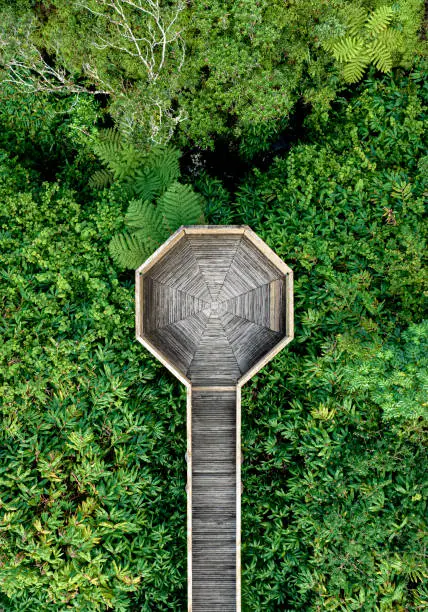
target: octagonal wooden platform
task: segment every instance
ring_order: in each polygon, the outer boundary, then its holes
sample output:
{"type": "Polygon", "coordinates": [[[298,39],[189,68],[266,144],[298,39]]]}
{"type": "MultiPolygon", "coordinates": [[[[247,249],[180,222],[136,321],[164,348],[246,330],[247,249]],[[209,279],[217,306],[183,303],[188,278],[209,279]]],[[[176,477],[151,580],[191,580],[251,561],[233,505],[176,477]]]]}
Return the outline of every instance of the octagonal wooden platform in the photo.
{"type": "Polygon", "coordinates": [[[187,442],[188,611],[225,612],[241,610],[240,580],[240,502],[241,488],[240,471],[241,461],[240,438],[240,390],[242,385],[293,339],[293,276],[290,268],[247,226],[192,226],[179,228],[136,272],[136,338],[187,386],[187,442]]]}

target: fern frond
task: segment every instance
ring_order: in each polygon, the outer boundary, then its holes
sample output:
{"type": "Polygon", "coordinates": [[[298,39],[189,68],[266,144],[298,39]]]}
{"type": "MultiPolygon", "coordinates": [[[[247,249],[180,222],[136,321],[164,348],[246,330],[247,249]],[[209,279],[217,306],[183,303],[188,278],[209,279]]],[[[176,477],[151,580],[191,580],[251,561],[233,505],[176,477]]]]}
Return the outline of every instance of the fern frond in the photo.
{"type": "Polygon", "coordinates": [[[111,255],[116,264],[123,268],[137,268],[150,254],[148,246],[144,236],[135,234],[123,233],[114,236],[110,242],[109,249],[111,255]]]}
{"type": "Polygon", "coordinates": [[[123,144],[123,136],[114,128],[108,128],[99,131],[98,138],[94,145],[94,152],[100,159],[104,163],[109,166],[111,162],[115,161],[117,154],[121,151],[123,144]]]}
{"type": "Polygon", "coordinates": [[[160,199],[158,203],[159,210],[164,219],[164,224],[167,229],[171,233],[182,225],[190,225],[204,223],[202,201],[201,195],[195,193],[189,185],[185,185],[175,182],[169,188],[160,199]]]}
{"type": "Polygon", "coordinates": [[[115,159],[110,161],[109,166],[116,180],[121,181],[134,182],[137,169],[145,162],[146,156],[147,155],[137,150],[132,143],[124,143],[120,151],[116,155],[115,159]]]}
{"type": "Polygon", "coordinates": [[[405,50],[405,40],[403,34],[399,31],[391,27],[386,29],[379,33],[376,40],[382,42],[391,54],[394,53],[403,53],[405,50]]]}
{"type": "Polygon", "coordinates": [[[108,168],[116,180],[123,181],[132,181],[135,177],[136,170],[143,164],[147,156],[146,154],[136,149],[134,145],[128,141],[116,128],[108,128],[99,133],[98,140],[94,146],[94,151],[99,158],[108,168]]]}
{"type": "Polygon", "coordinates": [[[333,51],[334,45],[335,45],[337,41],[334,39],[329,39],[321,41],[321,47],[326,51],[329,53],[332,53],[333,51]]]}
{"type": "Polygon", "coordinates": [[[333,54],[336,60],[346,62],[353,60],[359,56],[362,52],[364,47],[364,41],[356,37],[347,36],[342,38],[333,45],[333,54]]]}
{"type": "Polygon", "coordinates": [[[110,185],[113,179],[112,173],[104,169],[100,169],[102,170],[95,171],[93,175],[90,178],[88,182],[89,186],[94,189],[101,189],[110,185]]]}
{"type": "Polygon", "coordinates": [[[156,169],[158,171],[162,186],[165,189],[180,176],[179,158],[181,157],[181,151],[171,146],[167,147],[157,147],[153,150],[149,160],[149,166],[152,170],[156,169]]]}
{"type": "Polygon", "coordinates": [[[378,40],[372,44],[370,51],[370,56],[372,61],[379,70],[386,72],[390,71],[392,67],[392,59],[391,54],[389,50],[382,41],[378,40]]]}
{"type": "Polygon", "coordinates": [[[150,240],[157,244],[166,238],[166,231],[162,223],[162,214],[153,204],[148,201],[132,200],[129,205],[125,218],[125,223],[127,227],[139,230],[144,229],[148,237],[150,235],[150,240]]]}
{"type": "Polygon", "coordinates": [[[356,7],[349,16],[347,20],[347,30],[351,37],[356,37],[360,35],[366,21],[367,17],[367,12],[364,8],[360,7],[356,7]]]}
{"type": "Polygon", "coordinates": [[[365,70],[369,63],[370,59],[367,55],[363,54],[353,58],[350,62],[346,63],[343,69],[343,73],[345,80],[349,83],[354,83],[360,80],[363,75],[365,70]]]}
{"type": "Polygon", "coordinates": [[[394,11],[391,7],[387,5],[383,5],[378,8],[369,15],[365,24],[365,28],[368,34],[372,35],[380,33],[383,30],[385,30],[392,20],[394,15],[394,11]]]}
{"type": "Polygon", "coordinates": [[[141,198],[150,200],[162,194],[180,175],[179,159],[181,155],[180,151],[172,147],[156,147],[152,151],[147,159],[145,167],[137,171],[134,180],[134,190],[136,195],[141,198]]]}
{"type": "Polygon", "coordinates": [[[137,170],[133,181],[131,185],[132,189],[136,196],[137,196],[143,200],[149,200],[151,201],[160,194],[162,185],[159,174],[152,170],[145,168],[137,170]]]}

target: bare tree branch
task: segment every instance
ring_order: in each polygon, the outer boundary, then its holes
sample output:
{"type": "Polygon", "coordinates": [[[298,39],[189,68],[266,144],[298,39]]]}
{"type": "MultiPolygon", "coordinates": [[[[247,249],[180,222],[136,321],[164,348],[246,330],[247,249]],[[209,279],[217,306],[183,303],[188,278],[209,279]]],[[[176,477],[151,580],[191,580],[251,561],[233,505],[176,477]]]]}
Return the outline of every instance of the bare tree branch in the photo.
{"type": "MultiPolygon", "coordinates": [[[[113,94],[113,89],[101,79],[96,70],[85,63],[83,69],[94,82],[106,87],[93,89],[78,84],[68,76],[66,70],[61,68],[55,68],[48,64],[37,47],[29,41],[33,25],[33,20],[26,22],[24,32],[18,30],[17,24],[7,40],[4,33],[0,33],[0,66],[8,72],[4,81],[13,83],[30,92],[61,93],[87,93],[92,95],[99,94],[113,94]]],[[[59,42],[57,48],[57,55],[59,51],[59,42]]]]}
{"type": "Polygon", "coordinates": [[[152,100],[153,104],[158,107],[158,121],[152,116],[150,120],[151,134],[151,139],[154,144],[164,144],[165,140],[161,138],[159,141],[158,135],[162,133],[163,121],[164,117],[168,119],[169,126],[168,131],[167,142],[172,137],[175,128],[179,123],[188,119],[187,114],[181,108],[177,116],[173,116],[171,108],[164,108],[159,100],[152,100]]]}
{"type": "MultiPolygon", "coordinates": [[[[163,144],[171,138],[177,125],[188,118],[182,110],[177,114],[171,109],[169,100],[150,95],[150,85],[154,85],[167,64],[169,52],[179,73],[182,69],[186,52],[185,43],[177,26],[178,17],[185,7],[183,0],[178,0],[174,7],[161,8],[160,0],[73,0],[74,7],[79,7],[107,23],[108,27],[102,28],[94,34],[93,47],[100,49],[110,48],[134,58],[144,67],[149,87],[144,103],[145,111],[149,110],[148,125],[152,143],[163,144]]],[[[123,98],[117,108],[125,129],[131,131],[141,124],[141,108],[136,109],[134,103],[127,99],[125,79],[119,77],[123,84],[111,85],[100,76],[96,67],[88,63],[82,63],[82,71],[88,81],[95,84],[94,92],[86,86],[78,84],[65,68],[50,65],[32,41],[32,33],[37,29],[37,19],[30,13],[18,22],[12,18],[6,19],[0,26],[0,67],[4,70],[3,81],[10,82],[29,92],[81,94],[82,93],[115,95],[123,98]]],[[[57,58],[61,59],[61,39],[53,43],[57,58]]]]}
{"type": "Polygon", "coordinates": [[[160,7],[160,0],[93,0],[101,10],[95,10],[86,0],[76,0],[75,5],[88,11],[97,17],[101,17],[116,27],[117,32],[122,42],[108,39],[98,34],[99,42],[92,42],[93,46],[100,49],[112,48],[137,58],[145,68],[149,82],[154,82],[158,79],[166,60],[167,45],[175,42],[181,50],[183,56],[178,67],[180,72],[184,61],[185,47],[180,31],[172,30],[175,23],[180,13],[184,10],[185,6],[182,0],[178,1],[171,15],[167,15],[166,11],[160,7]],[[131,21],[133,15],[144,17],[144,24],[147,31],[145,36],[138,35],[131,21]]]}

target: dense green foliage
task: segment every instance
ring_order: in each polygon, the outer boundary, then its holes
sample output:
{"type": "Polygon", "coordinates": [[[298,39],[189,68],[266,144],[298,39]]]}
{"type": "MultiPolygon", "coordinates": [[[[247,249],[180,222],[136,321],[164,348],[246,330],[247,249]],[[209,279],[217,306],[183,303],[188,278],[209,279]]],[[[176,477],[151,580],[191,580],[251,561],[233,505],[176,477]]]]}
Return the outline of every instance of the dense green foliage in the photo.
{"type": "Polygon", "coordinates": [[[203,223],[204,219],[200,194],[195,193],[189,185],[183,185],[176,181],[167,188],[165,192],[154,205],[150,200],[132,200],[125,217],[125,224],[130,231],[114,236],[110,244],[110,252],[116,263],[124,268],[136,269],[148,257],[175,231],[182,225],[193,225],[203,223]]]}
{"type": "Polygon", "coordinates": [[[129,231],[113,236],[109,246],[111,255],[116,263],[124,268],[135,269],[180,226],[204,223],[204,218],[201,197],[193,191],[189,185],[182,185],[177,180],[180,175],[179,158],[181,152],[170,146],[157,146],[148,151],[144,151],[135,146],[115,130],[108,129],[98,134],[94,147],[96,153],[108,168],[96,171],[89,182],[91,187],[100,188],[114,181],[130,197],[135,196],[139,198],[131,200],[125,219],[125,224],[129,231]]]}
{"type": "MultiPolygon", "coordinates": [[[[174,20],[164,58],[158,44],[148,67],[132,54],[121,29],[107,24],[113,13],[103,0],[0,1],[0,316],[0,608],[7,612],[138,610],[186,610],[185,392],[177,381],[134,338],[134,275],[117,269],[137,265],[179,224],[202,221],[201,207],[207,223],[244,223],[250,226],[294,269],[296,339],[243,388],[242,596],[244,612],[348,610],[416,612],[427,608],[427,415],[426,216],[428,161],[426,142],[426,63],[419,58],[424,45],[419,36],[423,7],[421,0],[317,2],[313,0],[161,3],[163,24],[174,20]],[[182,145],[212,146],[219,134],[246,159],[267,148],[277,132],[285,128],[299,99],[313,108],[304,125],[305,144],[297,142],[265,170],[254,168],[231,194],[219,178],[204,170],[186,175],[180,167],[182,145]],[[125,225],[129,231],[115,254],[115,246],[125,225]],[[341,92],[357,76],[361,83],[341,92]]],[[[142,24],[138,11],[121,0],[111,0],[139,36],[157,29],[154,16],[142,24]]]]}
{"type": "Polygon", "coordinates": [[[154,359],[144,353],[134,339],[133,289],[130,282],[120,282],[108,256],[108,242],[118,226],[122,204],[118,193],[111,193],[84,206],[77,204],[71,191],[62,189],[57,183],[39,185],[36,194],[29,190],[28,173],[2,153],[1,171],[2,333],[1,359],[0,498],[0,606],[7,610],[65,610],[68,604],[78,610],[130,610],[131,601],[140,603],[142,610],[180,610],[185,593],[186,555],[185,514],[185,417],[182,392],[154,359]]]}
{"type": "MultiPolygon", "coordinates": [[[[342,100],[332,123],[311,132],[314,143],[296,146],[285,158],[278,158],[266,174],[257,170],[242,184],[233,203],[220,183],[203,174],[194,184],[206,199],[208,220],[249,223],[293,268],[296,276],[296,340],[244,388],[242,445],[244,450],[242,514],[243,610],[419,610],[426,606],[426,484],[426,404],[424,399],[427,331],[423,307],[425,231],[422,200],[426,184],[423,132],[423,71],[415,69],[409,76],[367,80],[349,103],[342,100]]],[[[3,152],[1,166],[2,338],[2,417],[0,453],[0,603],[6,611],[51,609],[104,610],[183,610],[186,596],[185,495],[185,395],[177,382],[134,341],[133,282],[119,277],[109,262],[108,243],[121,224],[128,197],[115,183],[92,200],[78,205],[73,191],[56,183],[40,182],[35,171],[26,169],[3,152]]]]}
{"type": "Polygon", "coordinates": [[[426,185],[423,105],[427,102],[421,74],[417,71],[409,77],[367,81],[356,98],[335,113],[334,122],[317,135],[319,143],[295,147],[285,159],[277,159],[267,174],[257,171],[238,191],[234,221],[246,222],[293,267],[295,275],[296,341],[244,390],[243,401],[243,536],[244,598],[248,610],[277,610],[280,604],[287,610],[420,610],[427,606],[426,511],[426,430],[428,419],[426,365],[427,321],[423,322],[428,276],[421,264],[427,247],[423,200],[426,185]]]}
{"type": "Polygon", "coordinates": [[[382,415],[384,419],[392,420],[397,418],[408,419],[428,418],[428,319],[419,324],[411,324],[407,330],[402,333],[402,341],[398,344],[396,339],[380,349],[376,352],[368,351],[357,361],[353,361],[351,366],[347,366],[344,371],[349,390],[360,393],[365,390],[369,399],[379,405],[382,409],[382,415]]]}
{"type": "Polygon", "coordinates": [[[335,36],[331,41],[324,40],[324,47],[333,52],[334,58],[345,63],[343,75],[346,81],[352,83],[360,80],[367,65],[372,61],[377,68],[384,72],[390,71],[393,63],[393,54],[399,51],[404,51],[405,47],[403,35],[398,29],[393,29],[389,27],[394,15],[394,9],[387,5],[382,5],[369,15],[362,7],[356,12],[349,15],[347,25],[347,35],[343,35],[337,40],[335,36]]]}
{"type": "Polygon", "coordinates": [[[41,93],[37,95],[22,92],[18,86],[10,84],[2,84],[1,89],[0,120],[0,146],[7,151],[17,154],[26,166],[39,172],[50,179],[56,177],[64,183],[72,184],[81,192],[87,192],[88,172],[92,167],[95,172],[97,163],[93,150],[93,141],[99,131],[94,127],[100,117],[101,111],[99,104],[89,94],[77,96],[51,96],[41,93]]]}
{"type": "Polygon", "coordinates": [[[213,148],[216,136],[225,136],[249,155],[266,148],[276,133],[285,126],[297,101],[302,98],[318,116],[329,111],[330,103],[347,81],[360,78],[367,64],[373,61],[380,70],[399,65],[408,67],[415,53],[422,53],[423,45],[419,38],[424,4],[422,0],[400,0],[394,3],[380,0],[320,2],[316,0],[220,0],[181,2],[110,0],[55,0],[35,2],[21,0],[17,3],[2,2],[0,37],[6,44],[0,47],[0,65],[4,66],[3,78],[25,83],[28,90],[48,89],[58,91],[100,91],[109,94],[109,111],[121,129],[142,142],[166,143],[175,132],[180,147],[191,142],[197,146],[213,148]]]}

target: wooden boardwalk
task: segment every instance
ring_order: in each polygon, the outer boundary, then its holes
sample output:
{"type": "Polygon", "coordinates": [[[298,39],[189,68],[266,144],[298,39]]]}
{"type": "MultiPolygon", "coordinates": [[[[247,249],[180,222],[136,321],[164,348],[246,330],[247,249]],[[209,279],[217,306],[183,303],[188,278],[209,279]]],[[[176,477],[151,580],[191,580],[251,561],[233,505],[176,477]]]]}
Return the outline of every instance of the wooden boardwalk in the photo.
{"type": "Polygon", "coordinates": [[[148,260],[136,272],[136,330],[139,341],[162,361],[188,388],[187,418],[188,564],[188,612],[240,612],[240,470],[241,462],[240,439],[240,387],[291,339],[293,335],[292,300],[292,271],[246,226],[195,226],[180,229],[148,260]]]}
{"type": "Polygon", "coordinates": [[[236,434],[236,390],[226,391],[192,390],[192,588],[193,612],[231,612],[236,610],[236,434]]]}

